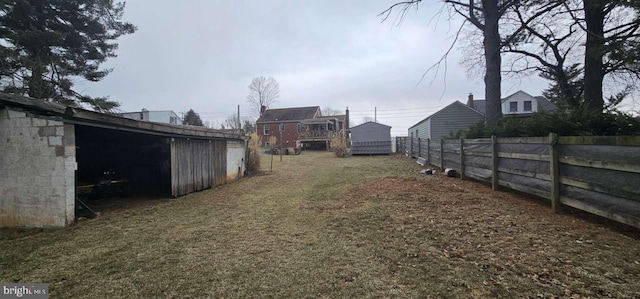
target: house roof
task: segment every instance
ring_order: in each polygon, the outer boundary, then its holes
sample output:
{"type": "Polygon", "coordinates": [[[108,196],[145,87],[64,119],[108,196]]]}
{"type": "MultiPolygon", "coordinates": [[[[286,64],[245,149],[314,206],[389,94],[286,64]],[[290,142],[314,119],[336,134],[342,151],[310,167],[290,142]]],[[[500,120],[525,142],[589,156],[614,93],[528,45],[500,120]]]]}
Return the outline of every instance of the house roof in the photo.
{"type": "Polygon", "coordinates": [[[332,116],[323,116],[315,118],[302,120],[303,125],[304,124],[320,124],[329,123],[336,119],[340,122],[344,122],[346,118],[346,115],[334,115],[332,116]]]}
{"type": "Polygon", "coordinates": [[[421,124],[431,118],[439,114],[443,111],[450,109],[452,109],[452,107],[459,106],[466,107],[462,109],[469,109],[469,110],[479,114],[479,115],[484,116],[484,114],[464,104],[459,101],[456,101],[430,115],[419,122],[415,124],[408,129],[410,129],[421,124]]]}
{"type": "Polygon", "coordinates": [[[538,97],[534,97],[538,100],[538,104],[539,110],[546,111],[556,111],[558,110],[557,106],[544,97],[542,96],[536,96],[538,97]]]}
{"type": "MultiPolygon", "coordinates": [[[[511,97],[519,93],[523,93],[536,100],[537,100],[538,106],[540,111],[556,111],[558,108],[552,103],[547,99],[545,97],[541,96],[534,97],[527,93],[521,90],[520,90],[506,97],[501,99],[501,102],[504,102],[511,97]]],[[[484,115],[486,112],[486,100],[473,100],[473,108],[484,115]]]]}
{"type": "Polygon", "coordinates": [[[313,119],[315,115],[319,112],[320,108],[319,106],[312,106],[308,107],[283,108],[279,109],[269,109],[265,111],[256,122],[259,123],[265,122],[288,121],[299,121],[307,119],[313,119]]]}
{"type": "Polygon", "coordinates": [[[482,114],[486,114],[486,100],[473,100],[473,108],[482,114]]]}
{"type": "Polygon", "coordinates": [[[367,125],[372,125],[383,126],[389,128],[391,128],[391,126],[385,125],[380,123],[369,121],[364,123],[350,128],[351,130],[353,129],[357,129],[359,127],[367,125]]]}

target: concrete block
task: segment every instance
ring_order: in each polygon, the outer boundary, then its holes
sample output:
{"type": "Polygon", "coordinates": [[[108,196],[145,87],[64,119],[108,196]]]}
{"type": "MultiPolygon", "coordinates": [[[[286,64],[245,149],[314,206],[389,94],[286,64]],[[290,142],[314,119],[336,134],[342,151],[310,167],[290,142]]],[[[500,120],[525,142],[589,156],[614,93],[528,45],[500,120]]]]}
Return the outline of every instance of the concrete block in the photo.
{"type": "Polygon", "coordinates": [[[63,142],[65,146],[75,146],[75,126],[72,124],[64,124],[64,133],[63,142]]]}
{"type": "Polygon", "coordinates": [[[65,134],[65,130],[64,126],[56,126],[55,129],[56,130],[55,135],[58,136],[64,136],[65,134]]]}
{"type": "Polygon", "coordinates": [[[30,119],[29,118],[21,117],[19,118],[15,118],[11,119],[12,126],[14,129],[23,128],[28,128],[32,127],[32,123],[30,119]]]}
{"type": "Polygon", "coordinates": [[[56,176],[52,176],[51,178],[51,182],[52,186],[65,186],[66,180],[66,178],[62,176],[56,174],[56,176]]]}
{"type": "Polygon", "coordinates": [[[48,142],[49,146],[62,146],[62,137],[56,136],[52,136],[54,137],[48,137],[48,142]]]}
{"type": "Polygon", "coordinates": [[[49,126],[46,119],[35,118],[31,118],[32,125],[35,127],[45,127],[49,126]]]}
{"type": "Polygon", "coordinates": [[[65,157],[69,157],[71,156],[75,157],[76,153],[76,147],[74,146],[65,146],[64,149],[65,149],[64,154],[65,157]]]}
{"type": "Polygon", "coordinates": [[[9,119],[24,118],[26,117],[26,113],[24,112],[17,111],[11,110],[7,110],[8,115],[7,113],[9,119]]]}
{"type": "Polygon", "coordinates": [[[52,127],[49,126],[45,127],[39,127],[38,130],[38,135],[43,137],[56,136],[56,127],[52,127]]]}

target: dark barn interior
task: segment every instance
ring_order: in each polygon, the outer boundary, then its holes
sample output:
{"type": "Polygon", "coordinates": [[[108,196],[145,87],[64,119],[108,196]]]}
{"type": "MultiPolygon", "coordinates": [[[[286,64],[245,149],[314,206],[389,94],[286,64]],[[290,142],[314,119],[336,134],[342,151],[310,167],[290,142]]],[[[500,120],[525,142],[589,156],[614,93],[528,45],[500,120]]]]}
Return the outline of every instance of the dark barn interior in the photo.
{"type": "Polygon", "coordinates": [[[84,200],[91,200],[115,197],[121,198],[133,196],[170,197],[171,192],[170,171],[170,149],[169,138],[165,137],[121,130],[103,128],[81,125],[75,125],[76,151],[76,160],[78,164],[76,190],[77,197],[84,200]]]}

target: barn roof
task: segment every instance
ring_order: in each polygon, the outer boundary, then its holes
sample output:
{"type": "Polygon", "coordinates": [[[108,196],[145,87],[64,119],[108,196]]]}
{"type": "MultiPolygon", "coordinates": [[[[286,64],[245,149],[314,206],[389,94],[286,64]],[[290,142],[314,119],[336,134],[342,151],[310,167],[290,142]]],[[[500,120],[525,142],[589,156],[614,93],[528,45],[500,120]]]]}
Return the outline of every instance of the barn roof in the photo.
{"type": "Polygon", "coordinates": [[[45,118],[49,118],[59,120],[68,123],[107,128],[125,131],[137,132],[147,134],[171,137],[182,137],[204,139],[236,139],[243,140],[247,138],[242,135],[229,133],[203,127],[179,125],[138,120],[123,117],[118,115],[95,112],[77,107],[64,105],[17,95],[2,93],[0,91],[0,108],[9,107],[21,109],[45,118]]]}
{"type": "Polygon", "coordinates": [[[307,119],[311,119],[315,118],[316,114],[319,113],[320,107],[318,106],[312,106],[308,107],[283,108],[279,109],[269,109],[264,111],[262,115],[256,122],[259,123],[269,122],[286,121],[299,121],[307,119]]]}

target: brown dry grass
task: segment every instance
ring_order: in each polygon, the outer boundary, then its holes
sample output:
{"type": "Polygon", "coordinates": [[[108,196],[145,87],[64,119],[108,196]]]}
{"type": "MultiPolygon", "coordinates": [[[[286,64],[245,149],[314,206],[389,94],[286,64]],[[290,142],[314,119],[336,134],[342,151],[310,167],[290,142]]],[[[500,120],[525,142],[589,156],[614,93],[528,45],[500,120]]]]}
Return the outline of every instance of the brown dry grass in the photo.
{"type": "Polygon", "coordinates": [[[251,177],[226,186],[168,201],[105,212],[98,219],[83,221],[77,226],[59,230],[42,229],[36,230],[0,229],[0,281],[49,282],[53,298],[120,298],[319,297],[323,298],[380,297],[428,298],[559,297],[576,298],[593,297],[640,298],[640,249],[637,230],[627,229],[575,213],[553,214],[544,201],[520,195],[493,191],[481,184],[438,176],[420,176],[414,160],[398,157],[352,157],[340,159],[327,152],[304,152],[298,156],[284,156],[283,162],[274,161],[274,174],[251,177]]]}

